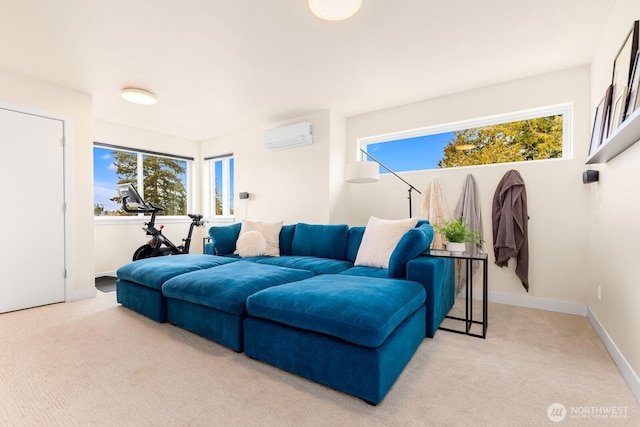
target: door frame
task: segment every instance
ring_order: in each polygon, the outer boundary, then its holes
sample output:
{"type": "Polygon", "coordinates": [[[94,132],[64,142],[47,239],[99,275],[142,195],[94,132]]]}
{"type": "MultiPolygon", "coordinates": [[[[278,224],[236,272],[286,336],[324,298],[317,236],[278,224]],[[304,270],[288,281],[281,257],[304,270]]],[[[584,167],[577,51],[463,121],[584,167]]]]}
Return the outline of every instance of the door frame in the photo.
{"type": "Polygon", "coordinates": [[[67,302],[73,300],[73,284],[71,279],[73,276],[71,257],[72,251],[72,232],[73,208],[72,197],[73,193],[72,180],[72,156],[73,150],[72,119],[68,116],[56,113],[22,105],[14,104],[0,100],[0,108],[11,111],[61,121],[63,125],[63,136],[64,140],[63,149],[63,193],[64,215],[64,269],[65,273],[64,282],[64,301],[67,302]]]}

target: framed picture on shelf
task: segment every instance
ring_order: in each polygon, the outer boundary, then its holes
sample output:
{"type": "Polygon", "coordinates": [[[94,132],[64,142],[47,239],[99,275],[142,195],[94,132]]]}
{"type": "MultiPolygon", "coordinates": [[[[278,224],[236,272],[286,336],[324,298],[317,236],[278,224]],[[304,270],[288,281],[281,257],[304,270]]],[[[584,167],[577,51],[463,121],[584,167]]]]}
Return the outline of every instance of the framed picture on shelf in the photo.
{"type": "MultiPolygon", "coordinates": [[[[614,62],[612,79],[613,89],[612,100],[617,101],[623,92],[628,89],[630,80],[638,50],[639,42],[639,21],[634,21],[632,26],[615,58],[614,62]]],[[[616,128],[619,123],[615,123],[616,116],[610,115],[607,136],[616,128]]],[[[626,101],[622,107],[622,117],[626,117],[626,101]]]]}
{"type": "Polygon", "coordinates": [[[592,155],[602,143],[605,137],[604,133],[607,115],[606,114],[611,97],[612,89],[611,84],[607,89],[605,95],[599,103],[596,109],[593,126],[591,141],[589,151],[589,155],[592,155]]]}
{"type": "Polygon", "coordinates": [[[627,100],[627,94],[628,88],[625,86],[618,94],[617,98],[613,101],[612,112],[610,122],[610,135],[622,122],[624,117],[624,113],[627,100]]]}
{"type": "Polygon", "coordinates": [[[640,50],[636,56],[628,93],[625,116],[624,119],[626,120],[634,111],[640,107],[639,92],[640,80],[640,50]]]}

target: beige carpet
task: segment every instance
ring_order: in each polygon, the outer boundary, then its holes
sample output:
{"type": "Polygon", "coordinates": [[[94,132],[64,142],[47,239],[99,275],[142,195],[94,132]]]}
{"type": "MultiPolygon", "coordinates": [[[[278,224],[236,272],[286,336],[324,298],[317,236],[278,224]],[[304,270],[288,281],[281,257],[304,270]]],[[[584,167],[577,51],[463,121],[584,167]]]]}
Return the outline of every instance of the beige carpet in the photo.
{"type": "Polygon", "coordinates": [[[426,339],[380,406],[373,407],[360,400],[261,363],[168,324],[159,324],[115,304],[115,293],[101,294],[95,299],[48,306],[0,315],[0,426],[272,426],[415,426],[428,425],[441,426],[640,425],[640,407],[586,318],[507,306],[491,304],[487,340],[439,331],[434,339],[426,339]],[[567,411],[566,418],[558,424],[551,422],[546,412],[552,403],[562,403],[567,411]],[[604,418],[588,412],[613,407],[625,412],[619,418],[604,418]]]}

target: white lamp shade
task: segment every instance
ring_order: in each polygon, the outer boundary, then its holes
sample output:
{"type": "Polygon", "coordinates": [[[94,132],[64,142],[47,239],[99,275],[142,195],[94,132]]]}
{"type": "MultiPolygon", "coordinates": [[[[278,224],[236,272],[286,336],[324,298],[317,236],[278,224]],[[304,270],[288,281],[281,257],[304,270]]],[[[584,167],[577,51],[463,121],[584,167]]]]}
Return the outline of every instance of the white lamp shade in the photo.
{"type": "Polygon", "coordinates": [[[309,0],[308,3],[309,8],[315,16],[324,20],[331,21],[339,21],[347,19],[357,13],[361,6],[363,0],[309,0]]]}
{"type": "Polygon", "coordinates": [[[355,162],[346,163],[346,181],[352,183],[370,183],[379,181],[379,167],[377,163],[365,161],[359,161],[355,162]]]}

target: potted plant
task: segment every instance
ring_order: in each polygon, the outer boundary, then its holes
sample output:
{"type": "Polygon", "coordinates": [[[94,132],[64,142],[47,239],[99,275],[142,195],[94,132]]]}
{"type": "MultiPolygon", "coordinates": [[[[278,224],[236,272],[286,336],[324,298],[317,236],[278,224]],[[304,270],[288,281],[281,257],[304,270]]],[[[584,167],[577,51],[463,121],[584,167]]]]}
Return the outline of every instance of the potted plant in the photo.
{"type": "Polygon", "coordinates": [[[459,220],[455,218],[451,220],[446,220],[439,224],[434,224],[433,226],[436,231],[444,237],[447,242],[446,249],[451,252],[464,252],[466,249],[466,243],[483,244],[482,235],[479,231],[468,229],[464,222],[464,217],[459,220]]]}

